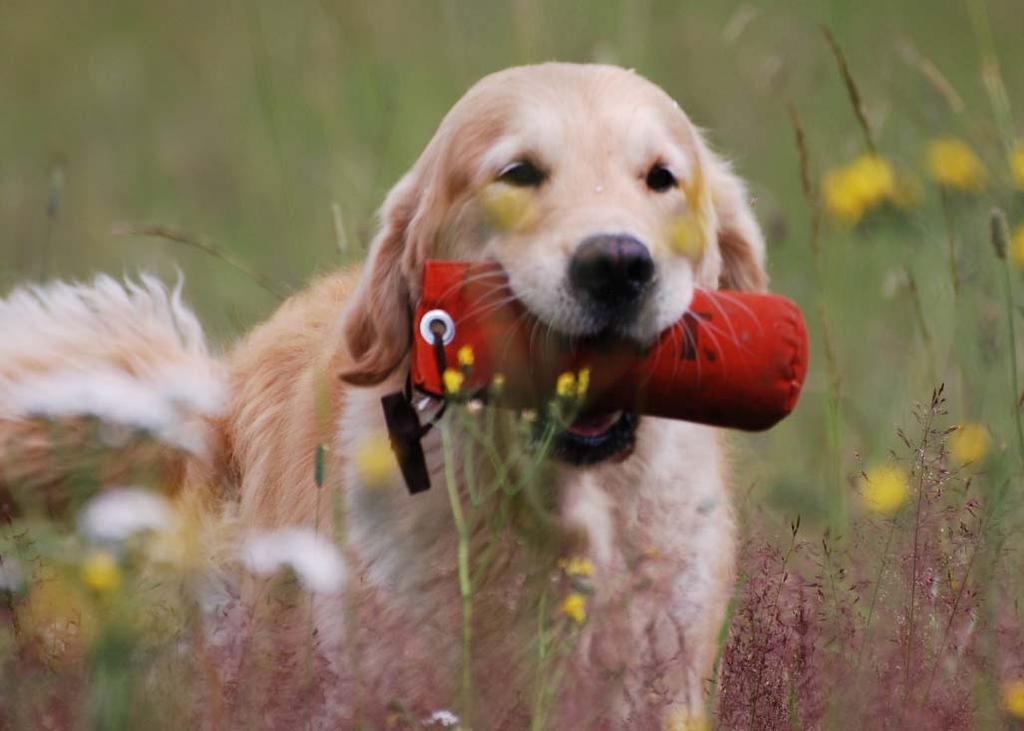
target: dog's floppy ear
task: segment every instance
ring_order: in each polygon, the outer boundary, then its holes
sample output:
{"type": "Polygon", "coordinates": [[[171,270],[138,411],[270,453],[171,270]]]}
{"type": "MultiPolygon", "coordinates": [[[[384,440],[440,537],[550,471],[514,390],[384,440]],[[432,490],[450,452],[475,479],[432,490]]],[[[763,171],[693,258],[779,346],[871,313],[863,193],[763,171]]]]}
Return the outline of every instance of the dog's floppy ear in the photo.
{"type": "Polygon", "coordinates": [[[746,185],[731,169],[729,165],[701,143],[705,179],[717,221],[716,236],[721,259],[721,269],[718,281],[719,287],[723,289],[750,291],[763,291],[767,288],[768,278],[765,266],[765,241],[749,201],[746,185]]]}
{"type": "Polygon", "coordinates": [[[343,329],[343,333],[349,356],[348,364],[339,375],[343,380],[354,385],[374,385],[384,380],[401,364],[410,343],[410,272],[408,251],[410,232],[419,207],[420,195],[419,177],[415,169],[404,176],[388,195],[382,208],[380,229],[371,246],[368,261],[359,285],[347,308],[343,329]]]}

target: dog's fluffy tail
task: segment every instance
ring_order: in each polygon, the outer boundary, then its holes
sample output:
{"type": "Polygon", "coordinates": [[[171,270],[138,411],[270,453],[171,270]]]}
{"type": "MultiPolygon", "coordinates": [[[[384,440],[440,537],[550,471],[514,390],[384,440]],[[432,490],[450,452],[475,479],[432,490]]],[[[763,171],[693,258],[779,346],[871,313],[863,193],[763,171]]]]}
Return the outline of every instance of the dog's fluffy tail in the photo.
{"type": "Polygon", "coordinates": [[[188,462],[210,463],[218,457],[218,418],[227,399],[227,379],[222,365],[209,354],[198,319],[180,300],[181,283],[171,291],[153,277],[144,275],[137,281],[119,282],[101,275],[88,284],[55,283],[19,288],[0,302],[0,489],[17,503],[23,496],[67,494],[66,484],[87,484],[87,488],[143,481],[174,489],[181,482],[188,462]]]}

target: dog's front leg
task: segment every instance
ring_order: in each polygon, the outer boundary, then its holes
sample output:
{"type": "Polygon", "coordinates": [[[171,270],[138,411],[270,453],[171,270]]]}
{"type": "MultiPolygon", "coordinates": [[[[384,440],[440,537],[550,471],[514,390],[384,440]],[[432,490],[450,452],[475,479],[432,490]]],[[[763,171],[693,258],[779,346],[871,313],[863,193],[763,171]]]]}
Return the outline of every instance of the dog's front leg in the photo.
{"type": "MultiPolygon", "coordinates": [[[[563,516],[586,539],[581,542],[595,566],[592,608],[570,676],[586,679],[610,720],[640,728],[699,728],[707,712],[707,694],[718,649],[718,637],[733,584],[734,522],[727,494],[717,435],[713,430],[677,422],[651,421],[639,435],[637,451],[627,462],[584,474],[567,489],[563,516]]],[[[577,695],[587,684],[576,684],[577,695]]]]}

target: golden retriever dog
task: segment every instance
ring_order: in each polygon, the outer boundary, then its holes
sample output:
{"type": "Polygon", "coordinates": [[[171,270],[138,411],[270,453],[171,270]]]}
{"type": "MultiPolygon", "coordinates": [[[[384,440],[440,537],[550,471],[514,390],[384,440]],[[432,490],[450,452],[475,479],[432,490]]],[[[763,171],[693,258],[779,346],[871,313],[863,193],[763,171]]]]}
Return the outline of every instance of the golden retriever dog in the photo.
{"type": "MultiPolygon", "coordinates": [[[[462,707],[475,729],[526,729],[542,704],[551,728],[685,728],[703,716],[726,605],[733,588],[734,531],[722,434],[714,428],[623,413],[587,416],[558,436],[550,482],[542,487],[551,511],[550,541],[528,541],[513,517],[496,541],[492,569],[474,588],[467,644],[459,570],[459,545],[437,428],[423,438],[434,488],[411,496],[396,471],[384,484],[366,484],[356,457],[368,437],[385,433],[380,397],[402,389],[408,376],[413,312],[427,259],[494,260],[506,270],[512,291],[541,322],[564,335],[612,334],[646,344],[685,313],[695,288],[759,290],[766,286],[763,239],[741,182],[667,93],[634,72],[610,66],[550,63],[504,70],[480,80],[449,112],[418,160],[390,192],[365,266],[325,276],[291,299],[239,344],[224,362],[206,361],[201,341],[186,346],[147,335],[146,318],[193,329],[190,312],[152,283],[124,292],[107,279],[104,293],[81,287],[65,299],[93,298],[107,305],[84,307],[80,317],[94,323],[91,336],[54,338],[46,352],[26,336],[20,354],[0,346],[0,426],[13,433],[27,383],[62,378],[50,363],[84,362],[156,388],[197,367],[212,377],[225,368],[223,401],[174,401],[183,413],[167,417],[201,425],[196,444],[181,439],[186,490],[207,490],[216,483],[246,530],[312,525],[339,538],[349,577],[340,596],[317,596],[314,605],[316,637],[332,678],[325,700],[331,725],[384,728],[399,707],[418,719],[445,708],[462,707]],[[538,626],[572,636],[556,680],[538,673],[538,626]],[[577,561],[594,592],[564,617],[566,560],[577,561]],[[325,485],[315,484],[318,449],[325,485]]],[[[18,293],[45,316],[61,312],[53,288],[18,293]]]]}

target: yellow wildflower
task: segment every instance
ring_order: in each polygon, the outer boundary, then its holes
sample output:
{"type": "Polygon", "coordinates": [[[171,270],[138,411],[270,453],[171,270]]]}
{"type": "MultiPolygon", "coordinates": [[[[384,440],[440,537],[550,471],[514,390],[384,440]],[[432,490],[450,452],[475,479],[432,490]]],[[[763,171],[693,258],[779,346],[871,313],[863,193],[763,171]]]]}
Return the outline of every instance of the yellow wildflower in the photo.
{"type": "Polygon", "coordinates": [[[457,394],[461,389],[465,380],[464,374],[457,370],[448,367],[443,374],[443,380],[446,393],[453,394],[457,394]]]}
{"type": "Polygon", "coordinates": [[[560,611],[577,624],[581,625],[585,623],[586,619],[586,598],[582,593],[574,592],[568,595],[562,603],[560,611]]]}
{"type": "Polygon", "coordinates": [[[576,381],[576,376],[570,372],[565,372],[558,377],[556,385],[556,394],[560,397],[566,398],[574,396],[577,388],[576,381]]]}
{"type": "Polygon", "coordinates": [[[1024,190],[1024,141],[1018,141],[1010,155],[1010,166],[1013,179],[1016,185],[1019,189],[1024,190]]]}
{"type": "Polygon", "coordinates": [[[373,432],[360,441],[356,448],[354,459],[354,466],[359,477],[366,486],[375,487],[389,483],[396,474],[398,466],[388,438],[383,432],[373,432]]]}
{"type": "Polygon", "coordinates": [[[464,345],[457,350],[457,360],[459,365],[463,367],[470,367],[474,365],[475,357],[472,347],[468,345],[464,345]]]}
{"type": "Polygon", "coordinates": [[[830,172],[825,178],[823,189],[826,208],[833,217],[848,225],[855,225],[860,219],[874,208],[893,197],[896,190],[896,176],[890,162],[879,155],[863,155],[846,166],[830,172]]]}
{"type": "Polygon", "coordinates": [[[965,191],[979,191],[984,187],[987,176],[986,170],[980,160],[969,146],[959,138],[945,137],[931,141],[927,147],[926,158],[928,169],[934,180],[944,187],[965,191]]]}
{"type": "Polygon", "coordinates": [[[991,442],[991,437],[986,427],[978,423],[964,423],[950,436],[950,450],[955,460],[961,464],[978,463],[984,460],[990,450],[991,442]]]}
{"type": "Polygon", "coordinates": [[[594,571],[594,567],[592,561],[586,557],[578,556],[567,558],[559,561],[560,568],[570,577],[592,577],[594,571]]]}
{"type": "Polygon", "coordinates": [[[678,217],[671,226],[669,232],[669,241],[673,250],[677,253],[693,260],[699,260],[704,253],[706,236],[705,231],[698,218],[690,212],[686,212],[678,217]]]}
{"type": "Polygon", "coordinates": [[[831,216],[850,226],[856,224],[863,216],[866,210],[861,200],[856,194],[855,188],[847,183],[847,179],[844,169],[828,173],[824,180],[823,187],[826,209],[831,216]]]}
{"type": "Polygon", "coordinates": [[[1010,247],[1010,259],[1018,268],[1024,268],[1024,223],[1016,231],[1013,237],[1010,247]]]}
{"type": "Polygon", "coordinates": [[[870,511],[884,515],[894,515],[908,498],[910,492],[907,473],[901,468],[893,465],[885,465],[871,470],[860,480],[860,492],[866,508],[870,511]]]}
{"type": "Polygon", "coordinates": [[[100,593],[105,593],[115,590],[121,583],[121,574],[115,557],[109,552],[102,551],[93,553],[87,557],[81,567],[81,577],[84,584],[91,589],[100,593]]]}
{"type": "Polygon", "coordinates": [[[577,398],[582,399],[586,396],[589,388],[591,372],[589,368],[583,368],[578,372],[576,391],[577,398]]]}
{"type": "Polygon", "coordinates": [[[895,175],[891,163],[880,155],[864,155],[853,161],[849,168],[851,180],[860,190],[861,196],[872,204],[880,202],[892,192],[895,181],[895,175]]]}
{"type": "Polygon", "coordinates": [[[532,197],[532,190],[517,188],[500,182],[489,185],[481,192],[480,199],[482,207],[495,227],[504,230],[510,230],[527,228],[535,222],[537,218],[538,209],[532,197]]]}
{"type": "Polygon", "coordinates": [[[1004,708],[1010,715],[1020,719],[1024,719],[1024,680],[1019,679],[1005,682],[1002,687],[1002,699],[1004,708]]]}

